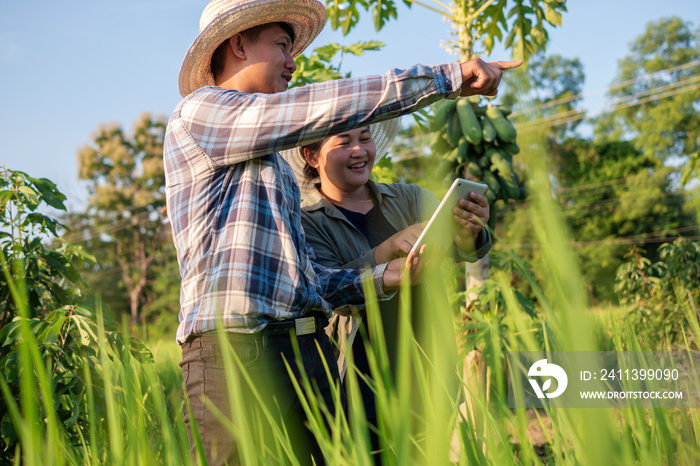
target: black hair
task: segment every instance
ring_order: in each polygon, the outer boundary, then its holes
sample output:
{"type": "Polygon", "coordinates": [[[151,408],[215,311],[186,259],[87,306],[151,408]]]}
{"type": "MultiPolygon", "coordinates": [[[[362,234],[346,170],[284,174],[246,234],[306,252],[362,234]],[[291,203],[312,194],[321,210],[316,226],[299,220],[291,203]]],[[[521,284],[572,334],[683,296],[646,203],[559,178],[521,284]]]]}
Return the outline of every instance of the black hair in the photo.
{"type": "Polygon", "coordinates": [[[303,171],[304,175],[310,179],[315,179],[319,177],[317,169],[311,166],[306,159],[304,152],[307,150],[311,152],[316,156],[321,147],[324,140],[320,140],[300,147],[301,155],[304,159],[304,167],[303,171]]]}

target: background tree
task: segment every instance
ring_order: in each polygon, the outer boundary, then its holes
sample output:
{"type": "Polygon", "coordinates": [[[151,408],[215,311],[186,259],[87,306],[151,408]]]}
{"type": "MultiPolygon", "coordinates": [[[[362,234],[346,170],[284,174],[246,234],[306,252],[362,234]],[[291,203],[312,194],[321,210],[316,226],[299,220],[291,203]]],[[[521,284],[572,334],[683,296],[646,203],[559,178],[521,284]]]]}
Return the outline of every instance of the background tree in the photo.
{"type": "Polygon", "coordinates": [[[700,134],[700,45],[700,30],[693,30],[693,24],[676,17],[672,17],[649,23],[644,33],[631,44],[630,54],[620,61],[618,74],[608,94],[614,99],[612,112],[599,119],[596,134],[599,138],[623,137],[631,139],[636,148],[645,153],[676,164],[686,162],[689,157],[697,157],[700,134]]]}
{"type": "MultiPolygon", "coordinates": [[[[693,223],[693,216],[683,210],[684,194],[673,190],[670,174],[674,170],[663,166],[658,159],[642,154],[628,141],[595,142],[585,138],[569,138],[558,146],[558,157],[554,159],[552,175],[556,178],[558,187],[556,195],[571,233],[571,246],[575,251],[593,303],[617,301],[613,285],[618,267],[622,264],[630,244],[638,244],[648,257],[653,257],[659,244],[680,234],[687,234],[693,223]]],[[[498,232],[507,244],[520,250],[535,266],[541,262],[537,249],[532,249],[532,222],[537,222],[538,218],[532,218],[529,210],[512,206],[505,214],[498,232]]],[[[538,277],[541,283],[546,284],[546,277],[538,277]]]]}
{"type": "Polygon", "coordinates": [[[569,58],[558,55],[547,55],[543,52],[539,52],[531,59],[526,67],[504,74],[504,90],[501,94],[501,102],[516,109],[510,117],[520,133],[534,130],[545,131],[548,137],[548,149],[555,150],[557,145],[553,144],[573,135],[586,114],[580,108],[585,77],[583,66],[578,58],[569,58]]]}
{"type": "Polygon", "coordinates": [[[89,198],[87,210],[73,225],[78,239],[86,242],[99,261],[88,281],[106,293],[106,302],[115,310],[127,310],[134,323],[143,321],[145,314],[144,309],[155,299],[148,291],[156,276],[154,265],[158,259],[167,256],[167,262],[176,260],[165,213],[164,175],[162,153],[166,121],[144,113],[135,123],[132,134],[128,135],[117,125],[101,125],[93,137],[93,143],[82,148],[78,153],[79,177],[88,181],[89,198]]]}

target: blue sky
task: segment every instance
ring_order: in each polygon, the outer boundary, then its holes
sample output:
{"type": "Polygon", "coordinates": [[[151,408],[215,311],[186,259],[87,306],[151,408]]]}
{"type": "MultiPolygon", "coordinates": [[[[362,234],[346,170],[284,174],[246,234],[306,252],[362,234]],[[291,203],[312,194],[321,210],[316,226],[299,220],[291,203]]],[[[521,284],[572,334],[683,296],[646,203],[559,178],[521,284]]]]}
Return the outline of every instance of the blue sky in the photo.
{"type": "MultiPolygon", "coordinates": [[[[88,199],[84,188],[77,178],[77,150],[91,141],[91,135],[101,123],[117,122],[129,130],[142,111],[167,116],[180,99],[177,89],[177,75],[182,58],[197,33],[199,17],[207,2],[203,0],[102,0],[24,1],[0,0],[0,86],[2,97],[0,116],[0,164],[53,180],[69,199],[69,206],[80,207],[88,199]]],[[[604,105],[606,88],[614,78],[618,62],[628,51],[630,43],[643,32],[646,24],[662,17],[676,15],[699,26],[700,0],[687,0],[569,0],[562,27],[551,30],[548,52],[582,60],[586,76],[584,107],[595,113],[604,105]]],[[[415,5],[410,11],[401,5],[398,20],[388,24],[379,34],[375,32],[368,17],[357,31],[347,38],[326,28],[311,47],[333,42],[348,44],[361,40],[379,40],[387,45],[382,51],[369,53],[363,57],[346,59],[342,68],[357,75],[382,73],[390,68],[455,61],[439,44],[448,37],[449,25],[438,15],[415,5]]],[[[491,55],[492,60],[509,59],[504,52],[498,51],[491,55]]]]}

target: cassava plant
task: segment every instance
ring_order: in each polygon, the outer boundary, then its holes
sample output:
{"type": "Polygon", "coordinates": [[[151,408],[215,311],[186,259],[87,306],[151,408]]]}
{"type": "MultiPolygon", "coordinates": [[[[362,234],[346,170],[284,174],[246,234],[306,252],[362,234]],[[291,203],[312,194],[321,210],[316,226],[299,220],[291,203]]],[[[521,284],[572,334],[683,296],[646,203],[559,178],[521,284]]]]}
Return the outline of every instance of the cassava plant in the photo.
{"type": "Polygon", "coordinates": [[[2,393],[0,400],[0,463],[9,464],[19,457],[16,452],[27,452],[34,447],[35,432],[43,432],[40,436],[75,446],[83,444],[89,435],[91,418],[95,423],[104,418],[106,404],[99,351],[107,348],[112,358],[127,352],[146,362],[151,362],[150,352],[137,340],[124,340],[120,334],[110,331],[103,332],[105,341],[98,345],[98,327],[94,312],[81,304],[83,298],[82,279],[73,264],[80,262],[91,263],[95,260],[80,247],[66,244],[59,235],[60,222],[40,212],[50,207],[65,211],[65,197],[51,180],[34,178],[22,172],[3,168],[0,174],[0,282],[2,321],[0,328],[0,386],[2,393]],[[93,412],[88,412],[88,401],[93,412]]]}

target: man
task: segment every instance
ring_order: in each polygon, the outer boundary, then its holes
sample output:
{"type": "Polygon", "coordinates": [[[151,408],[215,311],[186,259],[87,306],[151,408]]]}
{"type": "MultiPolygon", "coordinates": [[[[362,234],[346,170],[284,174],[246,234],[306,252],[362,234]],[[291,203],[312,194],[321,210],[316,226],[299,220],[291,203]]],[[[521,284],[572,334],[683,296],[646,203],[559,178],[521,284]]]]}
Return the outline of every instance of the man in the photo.
{"type": "MultiPolygon", "coordinates": [[[[217,413],[230,414],[229,397],[217,335],[217,318],[223,325],[229,343],[258,387],[265,387],[262,407],[282,416],[300,462],[322,461],[318,446],[303,427],[304,415],[284,363],[289,361],[294,377],[301,377],[294,360],[293,340],[298,342],[303,371],[317,384],[322,397],[332,411],[331,385],[325,373],[323,358],[333,361],[331,344],[322,328],[331,312],[343,313],[363,304],[362,271],[329,269],[316,265],[300,224],[300,197],[294,174],[278,152],[376,121],[385,120],[416,110],[448,95],[495,94],[502,71],[519,63],[489,64],[478,61],[434,67],[416,67],[379,76],[323,83],[285,92],[296,68],[293,59],[319,34],[325,20],[325,7],[317,0],[214,0],[207,6],[200,21],[200,32],[188,51],[180,70],[179,87],[184,98],[173,112],[167,128],[164,155],[167,202],[182,277],[180,323],[176,339],[183,349],[182,367],[187,393],[207,457],[213,462],[236,461],[240,453],[229,431],[221,426],[217,413]]],[[[412,256],[376,267],[370,273],[380,299],[399,286],[402,270],[409,269],[414,280],[416,268],[412,256]]],[[[233,413],[233,425],[242,430],[242,413],[233,413]]],[[[334,379],[338,369],[329,363],[334,379]]]]}

